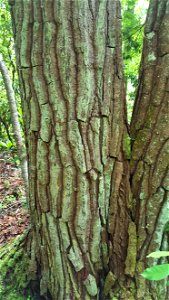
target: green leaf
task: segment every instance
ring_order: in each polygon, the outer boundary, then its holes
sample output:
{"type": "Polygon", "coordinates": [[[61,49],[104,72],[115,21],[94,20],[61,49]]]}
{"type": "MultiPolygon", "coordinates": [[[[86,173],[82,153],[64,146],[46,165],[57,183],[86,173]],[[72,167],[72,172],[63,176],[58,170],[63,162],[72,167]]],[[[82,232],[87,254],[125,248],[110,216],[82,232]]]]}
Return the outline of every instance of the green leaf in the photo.
{"type": "Polygon", "coordinates": [[[0,141],[0,147],[7,148],[7,144],[2,141],[0,141]]]}
{"type": "Polygon", "coordinates": [[[169,264],[162,264],[160,265],[152,266],[152,267],[145,269],[143,273],[140,274],[146,279],[151,280],[160,280],[166,278],[169,274],[169,264]]]}
{"type": "Polygon", "coordinates": [[[11,141],[8,141],[6,144],[8,149],[12,148],[13,144],[11,141]]]}
{"type": "Polygon", "coordinates": [[[157,251],[150,253],[147,257],[157,258],[169,256],[169,251],[157,251]]]}
{"type": "Polygon", "coordinates": [[[169,224],[166,224],[165,228],[164,229],[165,232],[169,232],[169,224]]]}

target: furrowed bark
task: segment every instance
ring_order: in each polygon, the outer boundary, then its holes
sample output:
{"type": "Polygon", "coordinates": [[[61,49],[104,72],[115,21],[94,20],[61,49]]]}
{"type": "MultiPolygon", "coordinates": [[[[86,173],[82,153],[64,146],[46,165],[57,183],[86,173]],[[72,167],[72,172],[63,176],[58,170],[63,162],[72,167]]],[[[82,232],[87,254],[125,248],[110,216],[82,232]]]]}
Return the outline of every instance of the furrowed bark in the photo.
{"type": "Polygon", "coordinates": [[[30,200],[31,220],[36,244],[35,259],[40,282],[40,293],[47,299],[109,299],[111,289],[119,287],[119,282],[124,281],[128,240],[128,227],[130,232],[136,228],[130,219],[128,164],[124,140],[127,136],[125,104],[121,51],[120,22],[120,11],[119,2],[114,0],[108,1],[25,1],[17,0],[12,3],[12,15],[18,64],[22,91],[22,99],[26,129],[29,171],[30,200]]]}
{"type": "MultiPolygon", "coordinates": [[[[169,249],[169,237],[166,231],[166,226],[169,221],[169,146],[169,50],[169,39],[168,35],[169,17],[169,1],[163,0],[161,1],[151,1],[145,26],[145,35],[142,58],[138,91],[132,120],[131,131],[131,137],[133,140],[132,151],[131,168],[132,182],[131,187],[135,203],[134,218],[136,223],[138,240],[137,245],[137,272],[141,272],[146,265],[151,266],[155,260],[146,259],[146,255],[154,251],[169,249]]],[[[145,283],[144,279],[138,279],[137,284],[137,299],[145,299],[149,289],[151,291],[152,299],[168,299],[169,295],[167,288],[166,281],[158,282],[145,283]]]]}

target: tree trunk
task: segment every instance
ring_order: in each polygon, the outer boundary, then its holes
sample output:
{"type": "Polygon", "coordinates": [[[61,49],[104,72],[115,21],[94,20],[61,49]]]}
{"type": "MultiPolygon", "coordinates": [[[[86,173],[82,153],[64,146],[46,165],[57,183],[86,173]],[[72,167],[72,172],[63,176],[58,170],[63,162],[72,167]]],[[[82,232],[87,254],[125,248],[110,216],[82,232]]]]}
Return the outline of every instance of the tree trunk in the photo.
{"type": "MultiPolygon", "coordinates": [[[[168,35],[169,17],[169,2],[165,0],[150,2],[145,28],[145,35],[138,90],[136,102],[134,108],[131,129],[131,137],[133,141],[132,149],[131,170],[132,181],[131,187],[135,204],[135,208],[133,214],[137,228],[137,234],[138,238],[137,247],[137,266],[136,270],[140,273],[144,268],[146,264],[153,265],[153,261],[145,257],[150,253],[157,250],[169,250],[169,236],[166,226],[169,221],[169,138],[169,57],[169,39],[168,35]]],[[[148,290],[151,290],[152,299],[169,299],[169,290],[167,291],[166,281],[160,282],[151,282],[151,284],[146,284],[144,279],[140,277],[137,282],[137,295],[138,299],[144,299],[147,294],[148,290]]]]}
{"type": "Polygon", "coordinates": [[[16,144],[18,155],[20,162],[21,170],[24,183],[26,191],[28,188],[28,176],[27,159],[26,155],[25,144],[22,137],[21,128],[19,121],[17,107],[14,90],[13,89],[11,80],[9,74],[8,70],[3,59],[2,55],[0,53],[0,71],[2,75],[4,82],[5,87],[9,106],[11,115],[12,126],[13,128],[14,137],[16,144]]]}
{"type": "MultiPolygon", "coordinates": [[[[120,10],[119,1],[23,1],[17,0],[12,7],[16,48],[22,90],[29,162],[30,207],[32,227],[34,232],[35,256],[40,282],[40,293],[48,299],[108,299],[108,295],[113,285],[118,285],[117,281],[124,280],[125,259],[127,254],[129,214],[129,194],[128,163],[123,140],[127,138],[125,103],[121,51],[120,20],[120,10]]],[[[133,231],[135,224],[131,222],[133,231]]]]}
{"type": "Polygon", "coordinates": [[[47,299],[67,300],[71,299],[127,299],[132,300],[139,299],[167,299],[166,287],[163,286],[163,296],[160,290],[160,285],[150,285],[139,276],[145,265],[146,253],[167,244],[166,235],[162,234],[166,221],[167,177],[168,159],[166,155],[168,134],[167,121],[167,109],[163,107],[167,104],[167,86],[161,78],[166,79],[168,75],[165,62],[168,58],[165,39],[166,35],[162,26],[156,31],[152,26],[158,27],[163,22],[166,31],[168,18],[165,0],[157,11],[157,1],[152,1],[147,19],[146,32],[150,38],[145,43],[138,96],[135,106],[131,131],[133,140],[133,149],[131,163],[131,181],[132,195],[130,191],[128,161],[130,157],[130,141],[127,130],[125,99],[121,54],[120,11],[119,2],[115,0],[108,1],[66,1],[31,1],[17,0],[11,2],[16,49],[22,92],[29,164],[30,206],[33,238],[31,254],[32,264],[29,269],[37,273],[40,283],[40,294],[47,299]],[[152,29],[156,37],[156,42],[151,43],[152,29]],[[153,74],[162,75],[159,82],[153,74]],[[157,143],[159,130],[161,141],[157,143]],[[158,295],[153,294],[155,287],[158,295]],[[160,88],[156,93],[157,84],[160,88]],[[144,104],[144,96],[147,100],[144,104]]]}

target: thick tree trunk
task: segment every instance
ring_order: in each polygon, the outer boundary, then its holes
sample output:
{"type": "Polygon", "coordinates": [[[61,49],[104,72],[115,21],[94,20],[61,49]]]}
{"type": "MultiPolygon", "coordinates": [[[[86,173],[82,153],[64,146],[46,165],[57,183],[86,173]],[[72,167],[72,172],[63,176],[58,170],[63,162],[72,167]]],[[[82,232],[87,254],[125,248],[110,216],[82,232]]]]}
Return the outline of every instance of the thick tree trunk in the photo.
{"type": "MultiPolygon", "coordinates": [[[[48,299],[64,300],[69,299],[108,299],[111,288],[124,280],[125,262],[127,254],[129,214],[129,193],[128,164],[125,144],[122,140],[127,140],[127,131],[125,123],[125,100],[122,68],[120,26],[120,10],[118,1],[26,1],[16,0],[12,7],[17,56],[22,87],[24,113],[29,161],[29,174],[31,219],[34,235],[35,251],[34,255],[40,280],[40,293],[48,299]]],[[[134,223],[130,223],[131,232],[135,231],[134,223]]]]}
{"type": "MultiPolygon", "coordinates": [[[[169,236],[165,226],[169,220],[169,125],[169,38],[168,34],[169,18],[169,1],[164,0],[158,1],[153,0],[150,4],[145,29],[145,36],[141,66],[138,92],[133,115],[131,129],[131,137],[133,140],[131,166],[132,183],[131,185],[133,196],[135,203],[134,216],[137,228],[138,243],[137,244],[137,271],[140,273],[147,263],[151,266],[154,262],[146,257],[147,254],[157,250],[169,250],[169,236]]],[[[167,288],[166,281],[148,284],[146,284],[144,279],[139,278],[137,282],[138,293],[137,294],[138,299],[144,299],[149,289],[154,299],[169,299],[169,293],[167,293],[167,288]]]]}

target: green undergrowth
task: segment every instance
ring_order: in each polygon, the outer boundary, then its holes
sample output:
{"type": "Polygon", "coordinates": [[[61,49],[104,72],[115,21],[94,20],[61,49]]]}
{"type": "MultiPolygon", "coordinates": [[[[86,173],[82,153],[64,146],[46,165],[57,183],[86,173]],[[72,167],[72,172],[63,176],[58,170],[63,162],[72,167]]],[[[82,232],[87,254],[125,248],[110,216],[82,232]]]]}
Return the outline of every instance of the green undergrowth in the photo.
{"type": "Polygon", "coordinates": [[[28,282],[28,277],[27,273],[29,264],[29,259],[24,248],[24,242],[27,235],[27,231],[21,236],[17,237],[16,239],[4,246],[0,246],[0,299],[13,300],[27,300],[34,299],[29,295],[28,282]]]}

